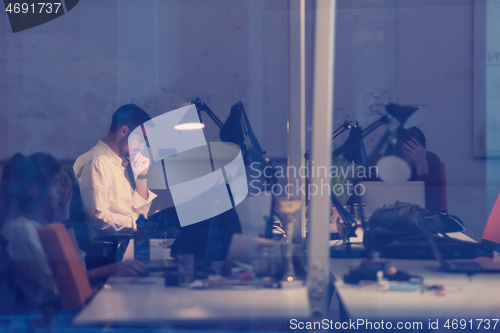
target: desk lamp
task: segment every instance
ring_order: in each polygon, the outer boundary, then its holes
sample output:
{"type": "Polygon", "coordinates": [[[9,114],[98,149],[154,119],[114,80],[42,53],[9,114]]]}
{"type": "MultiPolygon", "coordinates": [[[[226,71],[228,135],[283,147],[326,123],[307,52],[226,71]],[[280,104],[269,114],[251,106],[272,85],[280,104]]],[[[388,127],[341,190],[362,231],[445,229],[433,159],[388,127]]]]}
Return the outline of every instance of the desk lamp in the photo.
{"type": "MultiPolygon", "coordinates": [[[[206,241],[206,245],[203,251],[203,256],[208,259],[212,259],[214,257],[218,258],[224,255],[224,246],[221,245],[224,241],[220,232],[217,228],[230,216],[232,223],[238,218],[227,214],[233,214],[237,216],[236,213],[230,210],[230,211],[224,213],[206,220],[208,222],[202,226],[199,224],[182,228],[181,231],[181,235],[192,242],[197,242],[202,243],[201,240],[206,241]],[[215,238],[219,237],[221,243],[217,246],[215,238]],[[217,220],[219,224],[215,224],[217,220]],[[216,253],[213,251],[219,251],[216,253]]],[[[224,125],[224,124],[207,105],[197,98],[190,102],[195,105],[198,115],[198,120],[187,115],[178,122],[180,123],[174,127],[179,130],[196,130],[203,129],[205,126],[202,116],[202,112],[206,113],[217,126],[220,130],[224,125]]],[[[211,151],[209,149],[210,160],[212,167],[212,172],[214,167],[211,151]]],[[[229,184],[225,183],[229,194],[230,192],[229,184]]],[[[189,252],[193,250],[192,248],[188,248],[189,252]]]]}
{"type": "MultiPolygon", "coordinates": [[[[214,122],[220,129],[219,138],[224,142],[230,142],[240,146],[243,156],[245,157],[247,153],[247,149],[244,143],[245,139],[249,137],[253,147],[256,151],[259,159],[264,157],[264,163],[268,166],[272,166],[272,162],[263,156],[267,153],[263,150],[254,133],[245,110],[241,101],[238,102],[231,107],[230,114],[225,123],[224,123],[211,111],[209,107],[198,98],[197,98],[191,102],[196,106],[200,120],[201,125],[202,123],[201,112],[204,111],[214,122]]],[[[271,192],[271,210],[270,215],[266,223],[265,232],[265,238],[272,238],[273,219],[274,217],[275,196],[271,192]]],[[[271,186],[276,183],[275,173],[273,169],[273,176],[270,180],[271,186]]],[[[192,124],[197,128],[204,128],[197,124],[192,124]]]]}
{"type": "MultiPolygon", "coordinates": [[[[413,127],[423,118],[424,112],[421,106],[401,106],[392,103],[387,105],[375,104],[370,107],[370,111],[375,107],[383,106],[387,113],[363,130],[357,126],[348,126],[351,131],[345,143],[333,152],[332,158],[336,158],[341,155],[359,165],[367,165],[363,139],[368,135],[382,125],[387,125],[391,122],[391,118],[396,120],[406,129],[413,127]]],[[[380,160],[376,167],[383,167],[387,172],[389,178],[395,174],[394,170],[398,169],[402,170],[397,175],[400,179],[407,176],[406,181],[409,177],[407,174],[408,165],[405,160],[395,154],[400,140],[396,139],[389,143],[385,153],[385,157],[380,160]],[[392,166],[396,163],[396,168],[385,166],[392,166]]],[[[331,195],[332,204],[336,207],[338,212],[344,223],[344,242],[349,250],[350,247],[349,238],[355,236],[355,231],[357,227],[357,222],[345,209],[338,201],[335,195],[331,195]]],[[[378,158],[378,154],[391,138],[392,134],[388,129],[373,151],[369,161],[373,161],[374,158],[378,158]]],[[[345,123],[334,132],[334,139],[337,135],[335,133],[343,128],[342,132],[347,130],[345,123]]],[[[361,219],[364,226],[364,215],[362,209],[360,209],[361,219]]]]}
{"type": "Polygon", "coordinates": [[[249,121],[245,110],[241,101],[239,101],[231,107],[230,115],[221,129],[219,137],[222,141],[234,143],[242,147],[243,153],[246,149],[244,142],[248,135],[253,146],[262,157],[266,152],[262,150],[262,149],[254,133],[249,121]]]}
{"type": "MultiPolygon", "coordinates": [[[[344,144],[335,150],[332,155],[333,159],[334,159],[342,155],[349,161],[351,161],[355,164],[360,165],[366,165],[366,154],[363,142],[363,132],[361,127],[359,127],[357,121],[354,125],[349,125],[350,133],[344,144]]],[[[338,200],[335,194],[332,193],[331,198],[332,204],[336,209],[341,218],[343,223],[339,225],[339,231],[347,250],[350,250],[349,237],[356,237],[355,233],[357,226],[357,222],[343,206],[338,200]]]]}
{"type": "MultiPolygon", "coordinates": [[[[243,143],[248,136],[256,153],[258,159],[263,159],[266,168],[268,166],[272,168],[272,162],[264,156],[266,152],[262,150],[261,146],[254,133],[248,118],[242,102],[240,101],[231,107],[230,114],[220,132],[220,138],[222,141],[235,143],[241,147],[243,156],[247,156],[246,145],[243,143]]],[[[265,227],[265,237],[270,239],[272,236],[273,224],[275,213],[275,196],[272,190],[271,192],[271,211],[265,227]]],[[[269,179],[271,187],[277,182],[273,168],[272,173],[273,176],[269,179]]]]}
{"type": "Polygon", "coordinates": [[[195,105],[200,119],[200,123],[202,126],[197,128],[204,128],[204,124],[201,116],[201,112],[204,111],[220,129],[222,128],[224,124],[222,122],[211,110],[206,104],[201,102],[200,97],[199,99],[198,97],[194,100],[190,102],[195,105]]]}

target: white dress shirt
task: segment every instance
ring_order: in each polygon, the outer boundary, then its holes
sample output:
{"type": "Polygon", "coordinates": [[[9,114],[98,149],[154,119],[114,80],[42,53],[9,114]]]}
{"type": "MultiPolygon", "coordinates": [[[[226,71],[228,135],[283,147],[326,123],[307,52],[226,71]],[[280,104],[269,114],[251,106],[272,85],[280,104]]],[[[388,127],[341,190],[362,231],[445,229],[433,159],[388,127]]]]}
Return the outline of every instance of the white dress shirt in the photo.
{"type": "Polygon", "coordinates": [[[21,216],[5,223],[2,229],[2,234],[8,242],[7,250],[14,264],[14,276],[17,284],[25,297],[26,305],[29,309],[34,308],[44,302],[57,297],[57,289],[44,251],[38,235],[38,229],[42,226],[37,222],[21,216]]]}
{"type": "Polygon", "coordinates": [[[101,139],[92,149],[78,158],[75,163],[74,168],[75,177],[79,183],[84,209],[88,218],[89,225],[94,238],[116,233],[131,234],[136,228],[136,221],[140,214],[147,216],[152,200],[157,196],[149,190],[147,201],[132,188],[127,171],[128,160],[123,159],[113,152],[101,139]]]}

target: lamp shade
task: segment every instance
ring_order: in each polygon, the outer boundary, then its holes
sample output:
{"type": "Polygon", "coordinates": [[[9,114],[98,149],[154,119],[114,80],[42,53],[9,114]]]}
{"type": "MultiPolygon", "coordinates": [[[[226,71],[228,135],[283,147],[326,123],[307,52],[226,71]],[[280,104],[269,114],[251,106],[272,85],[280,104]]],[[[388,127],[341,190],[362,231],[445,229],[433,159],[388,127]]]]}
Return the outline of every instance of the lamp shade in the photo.
{"type": "Polygon", "coordinates": [[[394,117],[406,130],[417,125],[423,118],[425,113],[423,109],[419,106],[402,106],[392,103],[386,106],[387,113],[394,117]]]}
{"type": "Polygon", "coordinates": [[[199,116],[195,116],[191,113],[186,113],[181,119],[174,127],[177,130],[197,130],[202,129],[205,127],[204,123],[200,122],[200,120],[199,116]]]}
{"type": "Polygon", "coordinates": [[[237,103],[231,107],[230,115],[229,116],[221,129],[219,136],[223,142],[230,142],[241,146],[247,137],[247,133],[245,127],[243,123],[242,112],[242,103],[237,103]]]}
{"type": "Polygon", "coordinates": [[[384,181],[389,182],[403,182],[409,180],[411,176],[411,169],[407,162],[403,159],[397,156],[393,155],[389,155],[383,157],[378,161],[377,166],[379,178],[384,181]]]}
{"type": "Polygon", "coordinates": [[[175,126],[175,129],[180,130],[193,130],[202,129],[205,127],[203,123],[189,122],[191,123],[185,123],[179,124],[175,126]]]}

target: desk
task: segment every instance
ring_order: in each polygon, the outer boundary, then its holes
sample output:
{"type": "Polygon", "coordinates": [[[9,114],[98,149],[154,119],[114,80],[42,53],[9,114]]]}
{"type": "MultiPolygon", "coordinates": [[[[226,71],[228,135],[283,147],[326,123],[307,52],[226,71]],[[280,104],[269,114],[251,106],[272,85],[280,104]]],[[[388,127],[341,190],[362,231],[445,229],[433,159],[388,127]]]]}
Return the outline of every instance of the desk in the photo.
{"type": "Polygon", "coordinates": [[[102,290],[98,292],[87,307],[82,310],[74,320],[74,325],[88,325],[95,326],[114,325],[121,326],[125,325],[154,326],[172,322],[215,321],[284,320],[289,320],[293,318],[308,318],[310,314],[308,294],[306,287],[294,289],[211,290],[195,290],[177,287],[165,287],[163,278],[156,276],[139,278],[110,278],[102,290]]]}
{"type": "MultiPolygon", "coordinates": [[[[94,297],[91,301],[78,315],[74,320],[74,325],[87,326],[126,326],[130,325],[145,326],[157,326],[175,322],[190,322],[197,321],[201,322],[267,320],[289,320],[293,318],[310,318],[310,310],[308,294],[306,287],[294,289],[255,289],[239,290],[235,289],[227,290],[216,289],[198,290],[176,287],[165,287],[163,276],[151,276],[149,277],[134,278],[114,277],[109,279],[106,284],[94,297]]],[[[152,239],[150,249],[151,260],[166,260],[171,259],[169,249],[159,246],[159,240],[152,239]]],[[[133,259],[134,248],[132,239],[124,255],[124,259],[133,259]]]]}
{"type": "Polygon", "coordinates": [[[431,260],[390,260],[391,265],[415,275],[424,276],[424,283],[428,285],[444,285],[447,290],[445,297],[440,297],[434,292],[403,292],[371,290],[356,286],[343,284],[343,275],[348,273],[349,265],[356,260],[350,259],[330,259],[330,269],[336,279],[335,284],[336,291],[349,317],[355,319],[361,318],[400,319],[416,318],[420,319],[441,318],[451,319],[472,318],[500,318],[500,297],[498,297],[498,291],[500,287],[500,274],[479,274],[472,276],[471,280],[464,274],[451,274],[440,271],[438,262],[431,260]]]}
{"type": "MultiPolygon", "coordinates": [[[[444,285],[447,290],[444,297],[437,296],[434,292],[403,292],[372,290],[356,286],[343,284],[343,276],[348,273],[350,264],[356,261],[355,259],[330,259],[330,269],[336,280],[334,284],[338,296],[350,318],[406,319],[411,318],[425,319],[436,318],[458,318],[500,318],[500,299],[497,294],[500,287],[500,274],[478,274],[469,279],[468,275],[462,274],[446,273],[440,270],[440,266],[436,260],[390,260],[391,265],[415,275],[423,276],[425,285],[444,285]]],[[[450,233],[448,236],[466,241],[474,242],[474,240],[462,233],[450,233]]],[[[350,238],[353,243],[362,242],[362,233],[355,238],[350,238]]]]}

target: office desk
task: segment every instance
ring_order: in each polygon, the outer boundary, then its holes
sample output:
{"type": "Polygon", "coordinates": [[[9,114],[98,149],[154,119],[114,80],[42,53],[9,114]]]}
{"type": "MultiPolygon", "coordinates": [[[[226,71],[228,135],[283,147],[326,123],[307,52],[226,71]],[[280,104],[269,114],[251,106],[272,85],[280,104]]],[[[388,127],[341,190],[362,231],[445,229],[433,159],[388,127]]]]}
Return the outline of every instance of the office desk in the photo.
{"type": "MultiPolygon", "coordinates": [[[[98,292],[91,301],[78,315],[74,320],[74,325],[95,326],[162,326],[166,324],[180,322],[191,322],[244,321],[289,320],[293,318],[308,318],[310,314],[308,293],[306,287],[295,289],[228,289],[198,290],[176,287],[165,287],[163,277],[158,276],[131,278],[115,277],[109,279],[103,289],[98,292]]],[[[173,260],[170,256],[170,250],[159,246],[159,240],[151,238],[150,247],[151,260],[173,260]]],[[[134,246],[132,238],[123,259],[133,259],[134,246]]]]}
{"type": "MultiPolygon", "coordinates": [[[[438,262],[434,260],[390,260],[390,265],[414,275],[423,276],[425,285],[444,285],[446,290],[446,296],[439,296],[433,291],[428,291],[423,293],[417,292],[384,291],[344,284],[343,277],[349,270],[349,265],[358,260],[354,259],[330,259],[330,270],[335,279],[334,283],[336,292],[348,316],[353,319],[363,318],[396,320],[401,319],[422,319],[443,318],[447,319],[486,318],[500,318],[500,298],[498,294],[500,287],[500,274],[477,274],[470,278],[465,274],[454,274],[441,271],[438,262]]],[[[449,235],[463,240],[474,241],[462,233],[455,233],[449,235]]]]}
{"type": "Polygon", "coordinates": [[[88,306],[83,309],[74,320],[74,325],[97,326],[107,326],[111,325],[120,326],[155,326],[178,322],[201,322],[267,320],[289,320],[293,318],[306,318],[310,316],[308,293],[306,287],[295,289],[288,289],[208,290],[195,290],[177,287],[165,287],[163,278],[157,276],[138,278],[110,278],[102,290],[97,293],[88,306]]]}
{"type": "Polygon", "coordinates": [[[335,285],[336,291],[349,317],[354,319],[363,318],[398,319],[417,318],[421,319],[440,318],[491,318],[500,318],[500,298],[498,294],[500,287],[500,274],[476,274],[470,279],[464,274],[455,274],[445,273],[439,270],[439,265],[436,261],[426,260],[391,260],[391,265],[415,275],[423,276],[425,285],[444,285],[446,289],[446,296],[438,296],[435,291],[419,292],[406,292],[371,290],[367,288],[343,284],[343,275],[348,273],[349,264],[353,262],[353,259],[331,259],[330,268],[336,278],[335,285]]]}

